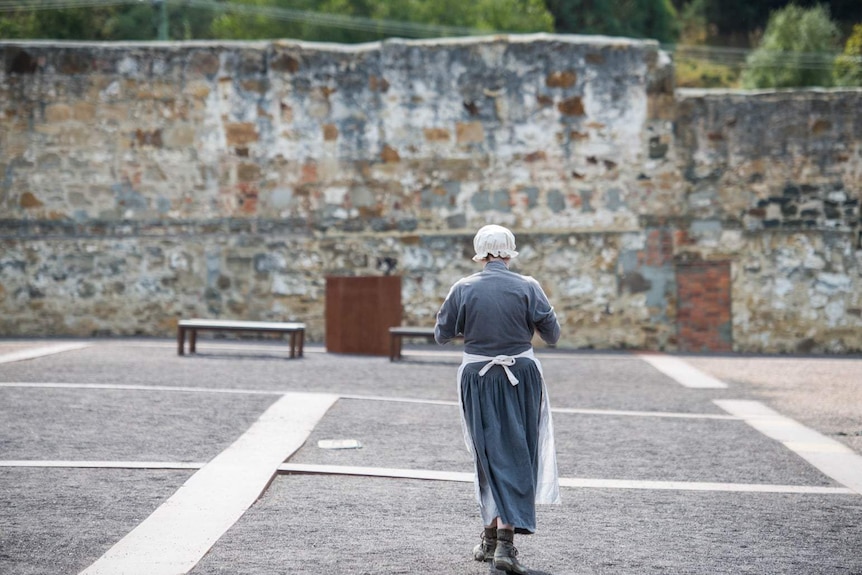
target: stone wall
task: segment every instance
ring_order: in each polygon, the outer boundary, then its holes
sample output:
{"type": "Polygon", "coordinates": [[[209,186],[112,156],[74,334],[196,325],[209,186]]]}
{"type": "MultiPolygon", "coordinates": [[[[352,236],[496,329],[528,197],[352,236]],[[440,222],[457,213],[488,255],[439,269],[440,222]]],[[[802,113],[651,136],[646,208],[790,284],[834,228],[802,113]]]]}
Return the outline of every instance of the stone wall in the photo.
{"type": "Polygon", "coordinates": [[[681,91],[678,95],[675,140],[680,171],[687,185],[682,207],[690,222],[676,248],[676,258],[726,258],[733,263],[732,303],[734,348],[747,351],[845,352],[862,350],[862,239],[859,221],[862,190],[862,91],[799,90],[768,92],[681,91]]]}
{"type": "Polygon", "coordinates": [[[611,38],[537,35],[430,41],[392,41],[356,46],[291,43],[76,44],[0,43],[0,311],[0,335],[173,335],[177,318],[193,316],[307,321],[311,341],[324,341],[326,275],[401,274],[405,323],[429,325],[451,282],[474,270],[470,241],[476,228],[493,221],[514,229],[522,253],[513,269],[539,278],[559,312],[565,347],[841,352],[862,350],[862,251],[859,221],[862,169],[862,91],[805,91],[762,93],[674,91],[671,62],[655,43],[611,38]],[[697,289],[697,277],[714,278],[720,267],[728,275],[729,305],[713,291],[697,289]]]}

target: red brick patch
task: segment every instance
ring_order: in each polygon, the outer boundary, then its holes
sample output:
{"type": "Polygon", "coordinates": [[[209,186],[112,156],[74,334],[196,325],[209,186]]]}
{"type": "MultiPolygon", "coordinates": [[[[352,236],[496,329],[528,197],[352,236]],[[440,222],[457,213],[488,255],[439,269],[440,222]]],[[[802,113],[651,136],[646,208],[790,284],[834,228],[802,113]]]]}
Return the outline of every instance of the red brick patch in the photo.
{"type": "Polygon", "coordinates": [[[677,313],[678,343],[680,351],[695,352],[723,352],[732,351],[731,322],[731,284],[730,261],[718,261],[716,262],[700,262],[676,265],[676,274],[678,305],[677,313]]]}

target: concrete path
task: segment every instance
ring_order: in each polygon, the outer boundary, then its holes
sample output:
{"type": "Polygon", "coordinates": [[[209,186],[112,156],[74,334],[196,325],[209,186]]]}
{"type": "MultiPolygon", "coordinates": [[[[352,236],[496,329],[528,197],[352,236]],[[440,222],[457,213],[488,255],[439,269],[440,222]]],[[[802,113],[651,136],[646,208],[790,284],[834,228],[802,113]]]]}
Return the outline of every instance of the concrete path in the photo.
{"type": "MultiPolygon", "coordinates": [[[[335,355],[308,345],[305,358],[288,360],[283,346],[264,342],[208,341],[205,353],[178,358],[172,340],[0,341],[0,572],[5,575],[66,574],[389,574],[425,572],[479,574],[490,570],[469,557],[482,529],[473,495],[471,461],[462,441],[454,385],[460,350],[419,345],[405,350],[405,360],[394,364],[384,357],[335,355]]],[[[522,560],[534,574],[747,573],[862,574],[862,456],[862,358],[766,358],[540,351],[553,408],[563,504],[539,507],[539,532],[516,540],[522,560]]]]}

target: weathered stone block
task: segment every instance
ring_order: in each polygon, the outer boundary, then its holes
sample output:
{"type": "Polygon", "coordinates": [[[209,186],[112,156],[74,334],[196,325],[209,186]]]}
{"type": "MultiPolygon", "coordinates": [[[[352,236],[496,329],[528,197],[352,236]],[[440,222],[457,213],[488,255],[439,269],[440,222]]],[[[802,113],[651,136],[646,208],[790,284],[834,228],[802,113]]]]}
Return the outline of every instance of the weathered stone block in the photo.
{"type": "Polygon", "coordinates": [[[585,114],[584,104],[581,98],[576,96],[562,101],[557,106],[560,113],[566,116],[584,116],[585,114]]]}
{"type": "Polygon", "coordinates": [[[73,116],[73,110],[68,104],[53,104],[46,107],[44,113],[46,122],[57,123],[65,122],[71,120],[73,116]]]}
{"type": "Polygon", "coordinates": [[[162,142],[165,148],[185,149],[189,149],[193,147],[198,140],[198,132],[193,124],[174,123],[165,128],[162,137],[162,142]]]}
{"type": "Polygon", "coordinates": [[[388,163],[392,163],[399,162],[401,158],[397,150],[392,147],[388,145],[384,145],[381,151],[380,156],[383,162],[388,163]]]}
{"type": "Polygon", "coordinates": [[[244,122],[246,123],[229,123],[225,125],[225,133],[228,146],[245,146],[259,141],[259,137],[255,123],[244,122]]]}
{"type": "Polygon", "coordinates": [[[423,128],[423,133],[426,140],[430,142],[436,142],[447,141],[447,142],[451,139],[450,130],[443,128],[423,128]]]}
{"type": "Polygon", "coordinates": [[[40,208],[45,204],[37,198],[32,192],[27,191],[22,194],[19,200],[19,204],[21,208],[25,209],[40,208]]]}
{"type": "Polygon", "coordinates": [[[546,78],[545,85],[550,88],[569,88],[575,85],[577,78],[577,73],[573,70],[567,70],[565,71],[556,71],[549,74],[546,78]]]}
{"type": "Polygon", "coordinates": [[[484,128],[481,122],[460,122],[456,124],[456,140],[459,144],[482,143],[485,139],[485,135],[484,128]]]}

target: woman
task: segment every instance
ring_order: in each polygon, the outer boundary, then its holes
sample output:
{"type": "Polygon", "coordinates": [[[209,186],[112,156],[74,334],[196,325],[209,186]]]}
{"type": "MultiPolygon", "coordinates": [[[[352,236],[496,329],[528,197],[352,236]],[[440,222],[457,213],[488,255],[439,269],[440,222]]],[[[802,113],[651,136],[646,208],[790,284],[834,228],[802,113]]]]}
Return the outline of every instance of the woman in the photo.
{"type": "Polygon", "coordinates": [[[474,238],[475,262],[482,263],[484,270],[455,282],[438,312],[435,328],[435,340],[442,345],[460,335],[464,336],[464,356],[458,372],[459,399],[466,445],[474,457],[476,494],[484,526],[482,542],[474,548],[474,559],[493,562],[495,568],[520,575],[528,572],[519,562],[513,543],[515,533],[532,534],[536,527],[535,503],[560,503],[559,488],[549,401],[539,361],[534,356],[531,341],[536,331],[547,344],[555,344],[560,337],[560,327],[552,307],[538,282],[531,277],[520,275],[509,270],[509,261],[518,255],[512,231],[497,225],[488,225],[479,230],[474,238]]]}

